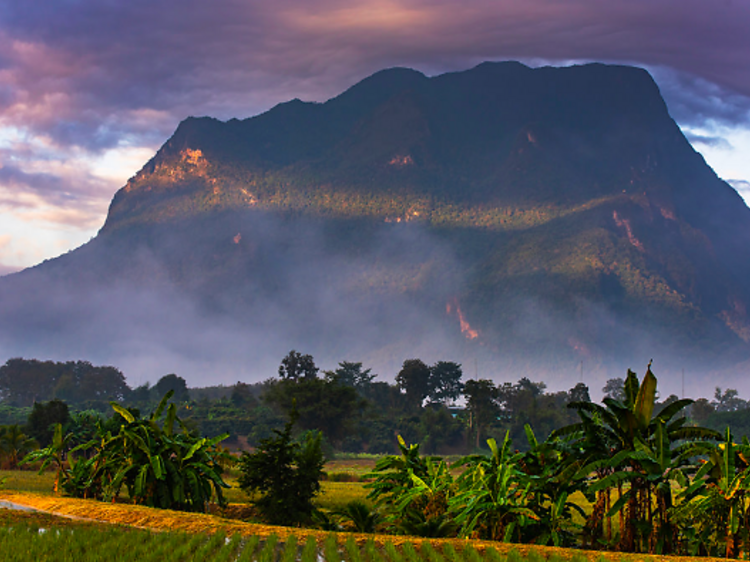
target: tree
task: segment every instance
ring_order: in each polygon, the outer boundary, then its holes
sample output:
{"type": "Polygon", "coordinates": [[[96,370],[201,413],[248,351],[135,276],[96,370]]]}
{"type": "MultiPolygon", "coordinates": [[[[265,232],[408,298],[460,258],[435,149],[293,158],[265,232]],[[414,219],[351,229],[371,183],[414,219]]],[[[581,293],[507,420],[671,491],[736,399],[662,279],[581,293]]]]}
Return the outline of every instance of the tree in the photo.
{"type": "Polygon", "coordinates": [[[19,425],[14,424],[9,426],[0,426],[0,460],[7,459],[8,464],[8,468],[12,470],[17,468],[19,463],[24,456],[33,450],[39,447],[38,442],[32,438],[27,436],[19,425]]]}
{"type": "Polygon", "coordinates": [[[252,407],[256,407],[258,402],[253,393],[251,385],[238,381],[232,388],[230,399],[233,405],[239,408],[252,407]]]}
{"type": "Polygon", "coordinates": [[[400,434],[398,440],[399,456],[388,455],[378,460],[373,471],[365,476],[375,479],[364,487],[370,490],[367,497],[385,510],[387,514],[386,520],[407,534],[436,537],[455,533],[457,526],[447,518],[448,503],[453,486],[453,479],[445,462],[437,457],[424,457],[420,455],[418,443],[407,446],[400,434]]]}
{"type": "Polygon", "coordinates": [[[63,364],[59,363],[59,374],[54,390],[54,397],[75,404],[89,402],[107,401],[111,400],[122,401],[129,395],[130,390],[121,371],[112,366],[94,366],[88,361],[71,361],[63,364]]]}
{"type": "Polygon", "coordinates": [[[337,369],[333,371],[328,371],[325,373],[327,378],[335,378],[337,382],[343,385],[353,387],[363,392],[378,375],[371,374],[371,369],[363,369],[362,362],[353,362],[341,361],[337,369]]]}
{"type": "Polygon", "coordinates": [[[67,475],[65,462],[73,437],[71,433],[64,433],[62,424],[56,423],[53,430],[53,435],[48,446],[38,450],[30,452],[21,462],[22,463],[42,461],[38,474],[42,474],[49,465],[54,463],[56,470],[56,474],[53,486],[53,492],[58,494],[61,479],[67,475]]]}
{"type": "Polygon", "coordinates": [[[147,382],[135,388],[130,392],[128,401],[129,403],[144,404],[150,402],[151,396],[151,390],[150,384],[147,382]]]}
{"type": "Polygon", "coordinates": [[[11,358],[0,369],[0,397],[6,403],[19,406],[30,406],[36,402],[52,399],[54,387],[59,376],[59,370],[58,365],[51,361],[28,360],[21,358],[11,358]]]}
{"type": "Polygon", "coordinates": [[[524,476],[519,466],[521,455],[510,453],[510,437],[507,432],[503,443],[499,446],[493,438],[487,441],[491,454],[488,458],[483,455],[473,455],[460,459],[456,464],[466,465],[468,469],[457,480],[459,492],[449,500],[450,510],[456,514],[455,520],[460,526],[460,536],[508,542],[517,541],[523,526],[537,517],[526,505],[530,488],[525,485],[524,476]]]}
{"type": "Polygon", "coordinates": [[[690,406],[690,417],[697,423],[702,424],[706,422],[711,414],[715,412],[714,406],[705,398],[699,398],[690,406]]]}
{"type": "Polygon", "coordinates": [[[693,478],[691,485],[683,489],[680,495],[681,501],[675,511],[676,519],[685,523],[690,530],[688,534],[692,554],[717,557],[735,558],[747,549],[750,544],[750,511],[747,500],[750,480],[750,446],[746,443],[739,445],[733,442],[730,430],[726,428],[724,442],[718,445],[705,443],[701,452],[707,458],[693,478]]]}
{"type": "Polygon", "coordinates": [[[585,383],[579,382],[569,391],[570,402],[591,402],[591,400],[588,387],[585,383]]]}
{"type": "Polygon", "coordinates": [[[239,462],[240,475],[239,480],[240,487],[248,494],[260,494],[255,504],[269,523],[290,525],[303,523],[310,519],[314,510],[312,501],[319,491],[323,468],[325,460],[322,453],[320,432],[308,432],[302,442],[294,442],[292,438],[292,429],[297,417],[294,413],[282,432],[274,429],[275,436],[262,440],[254,453],[244,452],[239,462]]]}
{"type": "Polygon", "coordinates": [[[466,399],[467,408],[470,414],[469,427],[470,432],[473,432],[475,437],[475,447],[479,448],[482,434],[488,426],[496,421],[500,413],[500,409],[496,401],[498,397],[498,389],[491,380],[483,379],[477,380],[468,380],[465,385],[464,392],[466,399]]]}
{"type": "Polygon", "coordinates": [[[443,403],[453,402],[460,397],[463,391],[463,385],[461,381],[463,375],[461,365],[454,362],[440,361],[430,368],[430,388],[429,397],[432,402],[443,403]]]}
{"type": "Polygon", "coordinates": [[[307,354],[303,355],[292,349],[282,360],[278,370],[278,374],[280,378],[295,381],[302,379],[312,379],[316,378],[319,370],[315,364],[312,356],[307,354]]]}
{"type": "Polygon", "coordinates": [[[426,397],[430,394],[431,388],[431,370],[424,362],[419,359],[408,359],[403,362],[402,368],[396,377],[397,385],[401,391],[405,393],[409,406],[414,409],[420,408],[426,397]]]}
{"type": "Polygon", "coordinates": [[[189,393],[185,379],[175,374],[169,374],[160,378],[158,382],[153,386],[152,391],[158,396],[162,396],[171,391],[173,392],[174,401],[183,402],[189,400],[189,393]]]}
{"type": "Polygon", "coordinates": [[[740,398],[737,389],[727,389],[724,393],[720,387],[716,387],[714,400],[711,404],[717,412],[731,412],[741,410],[748,408],[748,402],[740,398]]]}
{"type": "Polygon", "coordinates": [[[294,412],[301,428],[305,430],[319,429],[332,443],[340,443],[346,435],[354,420],[354,413],[364,405],[354,388],[341,384],[335,379],[302,378],[277,380],[269,385],[264,396],[265,401],[290,416],[294,412]]]}
{"type": "Polygon", "coordinates": [[[618,377],[619,378],[608,379],[605,385],[602,389],[605,398],[610,398],[624,403],[625,397],[624,383],[623,379],[618,377]]]}
{"type": "Polygon", "coordinates": [[[48,446],[51,442],[53,437],[55,424],[61,424],[64,426],[69,422],[70,418],[68,406],[66,403],[60,400],[52,400],[45,403],[34,403],[32,411],[29,416],[27,423],[27,430],[30,436],[34,438],[44,447],[48,446]]]}
{"type": "Polygon", "coordinates": [[[36,402],[58,399],[73,403],[124,399],[130,391],[123,375],[118,369],[110,366],[97,367],[86,361],[70,361],[65,363],[14,358],[7,361],[0,369],[0,398],[7,403],[22,406],[29,406],[36,402]]]}

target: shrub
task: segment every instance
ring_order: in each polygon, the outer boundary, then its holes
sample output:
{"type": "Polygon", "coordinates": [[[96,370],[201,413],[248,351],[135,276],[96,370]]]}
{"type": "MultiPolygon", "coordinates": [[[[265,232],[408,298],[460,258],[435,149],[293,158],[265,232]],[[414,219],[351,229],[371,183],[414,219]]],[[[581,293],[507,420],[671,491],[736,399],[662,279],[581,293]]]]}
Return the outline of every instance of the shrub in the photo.
{"type": "Polygon", "coordinates": [[[307,432],[301,442],[294,442],[291,435],[297,416],[295,411],[283,431],[274,430],[275,436],[262,440],[254,453],[243,453],[239,463],[240,476],[239,481],[240,487],[248,494],[259,493],[260,497],[254,502],[265,519],[272,524],[299,524],[310,519],[314,510],[312,500],[319,491],[325,459],[321,450],[321,432],[307,432]]]}

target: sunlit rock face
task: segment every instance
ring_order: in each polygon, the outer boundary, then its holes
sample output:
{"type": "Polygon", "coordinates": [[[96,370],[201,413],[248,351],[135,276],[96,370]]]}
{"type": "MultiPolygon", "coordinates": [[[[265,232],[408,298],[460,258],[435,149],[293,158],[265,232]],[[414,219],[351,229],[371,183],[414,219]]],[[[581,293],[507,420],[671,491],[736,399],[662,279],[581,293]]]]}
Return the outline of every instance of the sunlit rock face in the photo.
{"type": "Polygon", "coordinates": [[[485,63],[471,70],[429,78],[408,69],[382,70],[322,105],[292,100],[254,118],[222,122],[209,118],[188,118],[147,164],[114,196],[104,228],[93,241],[73,252],[6,279],[0,285],[0,354],[93,359],[144,371],[171,372],[235,382],[238,375],[259,379],[273,375],[278,361],[291,347],[313,353],[319,361],[362,360],[390,377],[406,357],[463,361],[484,377],[576,377],[581,360],[596,377],[621,376],[625,367],[644,364],[651,358],[665,370],[696,366],[726,366],[746,359],[750,337],[747,309],[750,298],[750,212],[734,189],[716,177],[674,124],[652,78],[641,69],[596,64],[576,67],[531,69],[517,63],[485,63]]]}

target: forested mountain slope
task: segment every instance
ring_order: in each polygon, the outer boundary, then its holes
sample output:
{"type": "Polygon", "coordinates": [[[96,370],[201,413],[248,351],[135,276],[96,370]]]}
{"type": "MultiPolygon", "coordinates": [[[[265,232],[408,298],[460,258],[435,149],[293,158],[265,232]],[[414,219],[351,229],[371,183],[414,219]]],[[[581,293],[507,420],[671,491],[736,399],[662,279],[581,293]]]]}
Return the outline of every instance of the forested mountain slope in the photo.
{"type": "Polygon", "coordinates": [[[746,308],[750,298],[750,211],[732,188],[715,175],[673,122],[653,80],[643,69],[596,64],[564,68],[529,68],[517,63],[485,63],[473,69],[429,78],[408,68],[383,70],[323,104],[291,101],[245,121],[188,118],[143,169],[114,196],[104,228],[94,240],[75,251],[0,281],[0,330],[6,355],[85,357],[129,368],[177,370],[194,380],[217,373],[231,383],[240,375],[264,378],[291,347],[312,352],[320,362],[348,359],[367,362],[389,377],[405,357],[460,360],[478,376],[518,378],[518,372],[575,377],[580,361],[602,378],[654,357],[661,370],[729,365],[747,358],[750,329],[746,308]]]}

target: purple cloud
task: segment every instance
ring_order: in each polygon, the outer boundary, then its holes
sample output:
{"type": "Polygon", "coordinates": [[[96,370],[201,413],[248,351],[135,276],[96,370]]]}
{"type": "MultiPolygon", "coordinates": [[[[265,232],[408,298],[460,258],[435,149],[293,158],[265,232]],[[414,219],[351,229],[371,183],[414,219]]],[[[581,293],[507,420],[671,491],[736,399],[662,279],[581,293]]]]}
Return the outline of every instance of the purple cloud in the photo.
{"type": "MultiPolygon", "coordinates": [[[[246,116],[293,97],[322,100],[374,71],[390,65],[411,65],[430,72],[460,69],[485,59],[602,60],[628,62],[678,71],[673,86],[705,99],[707,85],[718,93],[736,96],[728,105],[748,108],[750,95],[750,4],[743,2],[640,0],[624,2],[529,0],[523,3],[492,0],[476,0],[460,4],[442,0],[410,2],[293,0],[271,3],[231,1],[166,0],[105,3],[96,0],[52,1],[41,4],[6,0],[0,3],[0,18],[6,53],[0,63],[13,78],[16,95],[37,107],[35,124],[63,142],[87,143],[93,146],[114,146],[123,135],[148,135],[154,128],[134,127],[116,114],[146,108],[169,112],[174,120],[158,124],[162,138],[180,118],[193,114],[213,114],[221,117],[246,116]]],[[[708,103],[698,109],[702,116],[738,116],[737,112],[708,103]]],[[[675,96],[682,116],[697,108],[675,96]]]]}

